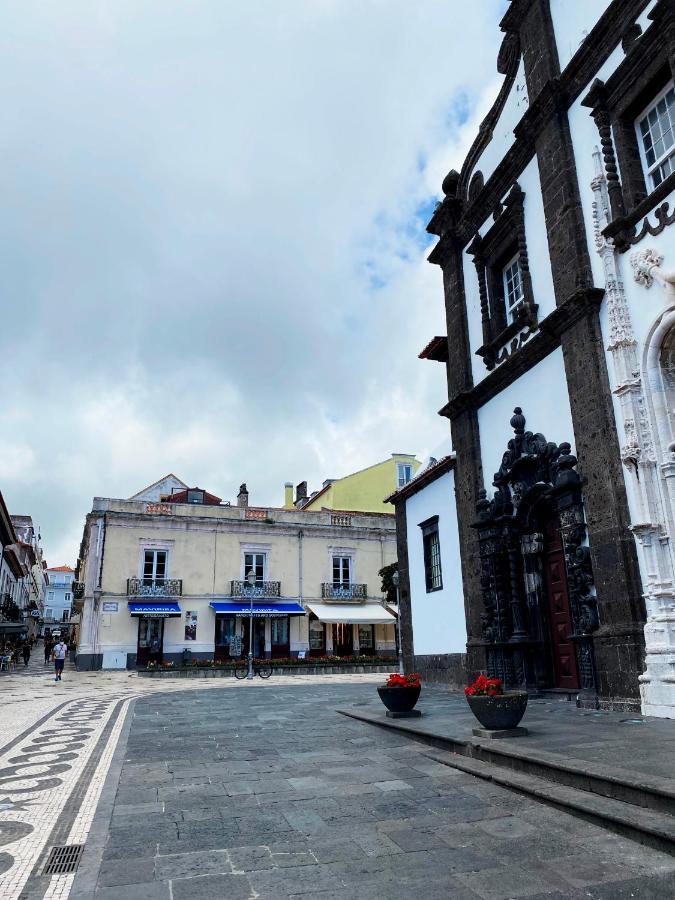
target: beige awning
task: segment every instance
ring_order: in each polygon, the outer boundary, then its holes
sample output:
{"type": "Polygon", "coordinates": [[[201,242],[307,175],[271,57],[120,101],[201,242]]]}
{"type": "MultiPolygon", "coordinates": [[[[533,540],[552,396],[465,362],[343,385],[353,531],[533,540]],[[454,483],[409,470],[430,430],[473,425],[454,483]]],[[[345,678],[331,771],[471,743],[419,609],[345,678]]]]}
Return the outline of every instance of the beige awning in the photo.
{"type": "Polygon", "coordinates": [[[362,605],[351,603],[329,603],[315,602],[306,604],[307,608],[322,622],[327,623],[364,624],[393,624],[395,620],[393,615],[380,604],[368,603],[362,605]]]}

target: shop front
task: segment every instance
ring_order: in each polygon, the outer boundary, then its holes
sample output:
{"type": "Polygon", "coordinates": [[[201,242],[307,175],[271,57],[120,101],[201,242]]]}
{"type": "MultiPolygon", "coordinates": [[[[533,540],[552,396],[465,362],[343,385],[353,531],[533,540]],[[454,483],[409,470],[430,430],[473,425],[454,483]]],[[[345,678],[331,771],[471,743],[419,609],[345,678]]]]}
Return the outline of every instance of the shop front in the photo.
{"type": "Polygon", "coordinates": [[[324,655],[344,657],[363,655],[369,656],[382,655],[391,655],[395,642],[395,615],[379,603],[341,603],[316,601],[308,603],[307,608],[310,614],[309,631],[310,655],[315,657],[324,655]]]}
{"type": "Polygon", "coordinates": [[[305,609],[299,602],[293,601],[274,603],[254,601],[251,608],[251,603],[232,601],[210,603],[215,613],[214,658],[219,661],[247,657],[252,635],[252,650],[255,658],[285,658],[290,656],[290,625],[292,617],[305,616],[305,609]]]}
{"type": "Polygon", "coordinates": [[[138,619],[136,666],[146,666],[150,663],[159,664],[163,663],[164,643],[164,628],[165,620],[169,618],[177,618],[181,616],[180,606],[177,602],[153,603],[136,603],[130,602],[128,606],[131,617],[138,619]]]}

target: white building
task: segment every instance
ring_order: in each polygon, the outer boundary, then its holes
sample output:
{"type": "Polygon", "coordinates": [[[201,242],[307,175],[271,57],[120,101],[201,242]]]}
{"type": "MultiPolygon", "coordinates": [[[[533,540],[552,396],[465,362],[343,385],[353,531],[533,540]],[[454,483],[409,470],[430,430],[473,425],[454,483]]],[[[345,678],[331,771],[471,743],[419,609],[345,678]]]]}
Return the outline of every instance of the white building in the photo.
{"type": "Polygon", "coordinates": [[[395,507],[397,519],[400,602],[402,621],[402,648],[407,671],[419,672],[425,680],[441,680],[459,688],[466,684],[466,622],[461,577],[461,568],[456,507],[454,501],[455,458],[447,456],[439,460],[433,460],[406,484],[387,498],[395,507]]]}

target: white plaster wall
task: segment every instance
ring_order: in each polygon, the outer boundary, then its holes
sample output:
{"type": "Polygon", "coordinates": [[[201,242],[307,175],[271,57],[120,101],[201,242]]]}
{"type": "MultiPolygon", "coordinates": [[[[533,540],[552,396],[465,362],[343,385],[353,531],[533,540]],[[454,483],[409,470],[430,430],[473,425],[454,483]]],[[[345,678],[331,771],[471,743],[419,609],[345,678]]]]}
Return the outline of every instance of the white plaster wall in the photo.
{"type": "Polygon", "coordinates": [[[417,655],[434,654],[464,653],[466,649],[466,629],[454,485],[454,471],[450,471],[411,497],[406,503],[408,553],[414,650],[417,655]],[[422,533],[418,524],[438,514],[443,589],[426,593],[422,533]]]}
{"type": "Polygon", "coordinates": [[[561,70],[565,68],[580,45],[592,29],[609,4],[609,0],[550,0],[550,5],[561,70]]]}
{"type": "Polygon", "coordinates": [[[486,182],[496,169],[514,140],[513,130],[516,126],[528,108],[529,104],[523,63],[521,59],[515,80],[498,121],[494,127],[492,140],[488,143],[474,167],[474,171],[480,170],[486,182]]]}
{"type": "Polygon", "coordinates": [[[508,442],[513,436],[513,430],[509,424],[515,407],[520,405],[526,418],[526,430],[543,433],[547,440],[557,443],[568,441],[574,450],[574,435],[562,351],[558,348],[536,366],[525,373],[515,382],[479,409],[478,416],[484,481],[488,496],[492,496],[491,486],[494,473],[498,470],[508,442]]]}

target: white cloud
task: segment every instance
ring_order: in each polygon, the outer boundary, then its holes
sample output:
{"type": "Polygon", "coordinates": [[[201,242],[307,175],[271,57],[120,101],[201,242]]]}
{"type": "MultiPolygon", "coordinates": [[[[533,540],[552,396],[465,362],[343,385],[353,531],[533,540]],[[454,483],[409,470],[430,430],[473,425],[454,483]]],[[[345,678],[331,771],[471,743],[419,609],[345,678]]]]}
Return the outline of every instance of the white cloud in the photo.
{"type": "Polygon", "coordinates": [[[446,398],[443,366],[416,360],[421,347],[445,329],[440,271],[424,262],[431,241],[423,229],[446,170],[458,164],[494,92],[500,0],[467,6],[459,0],[315,0],[228,2],[217,0],[118,0],[114,2],[12,0],[0,11],[0,96],[5,124],[0,175],[0,288],[3,300],[0,486],[11,509],[31,513],[42,525],[48,557],[73,562],[83,518],[94,495],[127,496],[170,470],[229,499],[246,479],[254,502],[279,503],[284,481],[308,478],[313,485],[372,463],[398,450],[427,455],[450,440],[447,423],[435,414],[446,398]]]}

